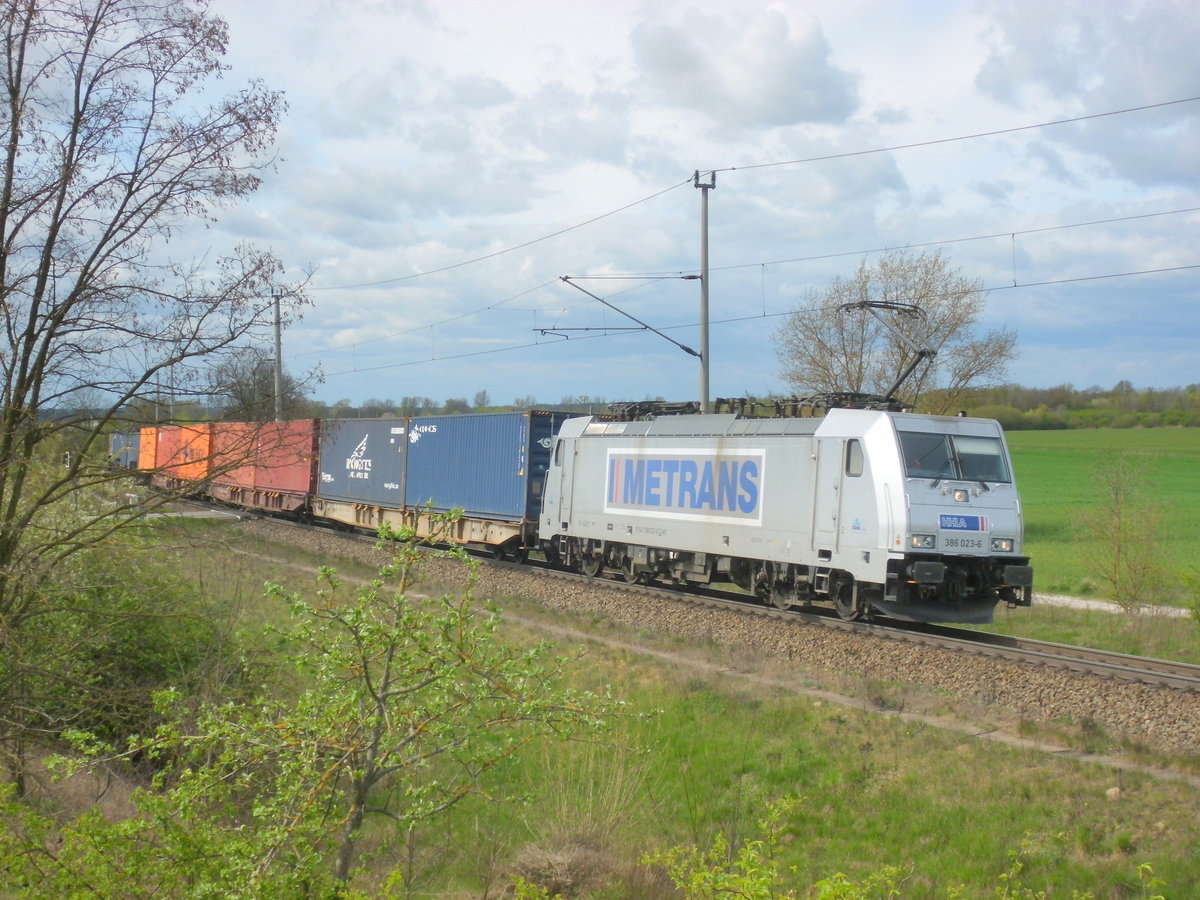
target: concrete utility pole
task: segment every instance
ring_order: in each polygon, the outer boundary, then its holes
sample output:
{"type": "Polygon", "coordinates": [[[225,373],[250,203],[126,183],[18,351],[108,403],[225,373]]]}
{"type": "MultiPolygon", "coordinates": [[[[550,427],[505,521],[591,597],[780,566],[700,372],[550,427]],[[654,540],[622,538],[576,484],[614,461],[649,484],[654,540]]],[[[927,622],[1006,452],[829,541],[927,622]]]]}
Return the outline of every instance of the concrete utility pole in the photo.
{"type": "Polygon", "coordinates": [[[700,357],[701,363],[700,394],[699,401],[701,414],[709,413],[709,371],[710,365],[709,342],[709,275],[708,242],[708,192],[715,188],[715,171],[711,172],[708,183],[701,183],[698,169],[694,174],[694,186],[701,190],[701,238],[700,261],[701,302],[700,313],[700,357]]]}
{"type": "Polygon", "coordinates": [[[282,396],[282,367],[281,344],[281,303],[284,293],[282,288],[275,288],[273,292],[274,306],[274,406],[275,422],[283,421],[282,396]]]}

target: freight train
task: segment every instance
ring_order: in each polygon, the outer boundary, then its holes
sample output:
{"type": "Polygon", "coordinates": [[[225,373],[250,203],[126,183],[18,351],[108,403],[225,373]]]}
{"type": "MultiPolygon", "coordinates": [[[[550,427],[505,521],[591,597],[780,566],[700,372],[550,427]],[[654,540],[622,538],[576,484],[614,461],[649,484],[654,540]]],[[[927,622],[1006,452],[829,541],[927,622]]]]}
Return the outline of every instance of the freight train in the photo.
{"type": "Polygon", "coordinates": [[[298,516],[374,531],[386,523],[431,536],[433,515],[459,509],[449,540],[520,560],[538,550],[549,562],[593,576],[609,574],[637,583],[734,584],[780,608],[816,603],[829,604],[845,619],[889,617],[928,622],[990,622],[996,605],[1030,606],[1033,571],[1024,552],[1021,505],[1001,427],[993,420],[870,409],[831,409],[821,418],[749,418],[733,414],[663,416],[632,421],[548,411],[364,420],[306,420],[265,424],[222,423],[144,428],[138,437],[137,465],[160,488],[197,493],[240,507],[298,516]]]}

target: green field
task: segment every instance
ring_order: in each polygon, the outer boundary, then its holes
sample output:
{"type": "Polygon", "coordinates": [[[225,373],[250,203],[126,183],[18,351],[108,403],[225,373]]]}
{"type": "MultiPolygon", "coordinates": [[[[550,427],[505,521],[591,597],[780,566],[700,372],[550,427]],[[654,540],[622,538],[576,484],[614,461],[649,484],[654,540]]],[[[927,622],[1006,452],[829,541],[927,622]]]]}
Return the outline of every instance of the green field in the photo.
{"type": "Polygon", "coordinates": [[[1198,573],[1200,554],[1200,428],[1161,429],[1015,431],[1007,433],[1025,512],[1026,548],[1033,560],[1036,591],[1082,595],[1100,595],[1100,589],[1083,557],[1086,546],[1083,525],[1085,517],[1100,505],[1096,468],[1107,458],[1120,453],[1133,454],[1146,462],[1145,494],[1159,509],[1159,521],[1154,543],[1162,549],[1177,588],[1168,599],[1178,601],[1182,595],[1182,575],[1198,573]]]}

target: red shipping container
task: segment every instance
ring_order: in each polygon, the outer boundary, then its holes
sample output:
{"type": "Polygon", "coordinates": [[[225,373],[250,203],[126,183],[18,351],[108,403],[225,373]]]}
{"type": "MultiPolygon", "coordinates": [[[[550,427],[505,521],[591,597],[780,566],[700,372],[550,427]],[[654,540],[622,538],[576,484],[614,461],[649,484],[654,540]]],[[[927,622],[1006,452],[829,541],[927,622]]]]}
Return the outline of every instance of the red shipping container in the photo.
{"type": "Polygon", "coordinates": [[[214,423],[212,438],[212,476],[213,484],[253,489],[255,485],[257,442],[257,432],[261,426],[250,423],[214,423]]]}
{"type": "Polygon", "coordinates": [[[211,465],[211,425],[206,423],[186,426],[162,426],[158,430],[155,483],[168,487],[175,487],[181,482],[198,482],[207,479],[211,465]]]}
{"type": "Polygon", "coordinates": [[[319,433],[317,419],[267,423],[261,427],[258,438],[257,464],[255,471],[255,487],[259,505],[291,512],[305,508],[316,488],[319,433]]]}

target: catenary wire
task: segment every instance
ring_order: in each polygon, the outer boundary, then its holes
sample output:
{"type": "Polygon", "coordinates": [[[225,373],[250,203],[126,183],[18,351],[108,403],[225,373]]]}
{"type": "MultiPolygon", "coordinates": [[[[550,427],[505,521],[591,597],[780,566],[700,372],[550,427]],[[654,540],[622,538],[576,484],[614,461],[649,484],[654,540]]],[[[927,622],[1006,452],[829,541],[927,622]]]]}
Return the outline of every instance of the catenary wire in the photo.
{"type": "MultiPolygon", "coordinates": [[[[386,364],[369,367],[349,369],[332,373],[324,373],[327,378],[428,364],[432,362],[442,362],[564,343],[570,340],[578,341],[625,336],[633,332],[623,329],[609,333],[588,334],[573,338],[562,337],[556,340],[533,341],[522,344],[386,364]]],[[[1016,289],[1051,286],[1200,269],[1200,263],[1188,265],[1066,278],[980,288],[980,293],[991,293],[1016,289]]],[[[793,310],[727,318],[710,321],[710,325],[730,324],[767,318],[776,318],[791,314],[793,310]]],[[[665,331],[696,327],[697,323],[687,323],[660,327],[665,331]]]]}
{"type": "MultiPolygon", "coordinates": [[[[1200,96],[1196,96],[1123,109],[1022,126],[881,148],[875,148],[806,158],[695,171],[696,178],[702,171],[708,173],[740,171],[854,157],[989,137],[1160,108],[1198,101],[1200,96]]],[[[407,281],[460,268],[491,259],[543,242],[602,220],[649,201],[693,182],[693,178],[688,178],[618,208],[598,215],[576,224],[525,242],[484,255],[422,272],[370,282],[316,287],[308,288],[312,292],[373,287],[407,281]]]]}
{"type": "MultiPolygon", "coordinates": [[[[800,257],[711,267],[709,271],[726,271],[763,266],[774,266],[800,262],[808,262],[895,251],[899,249],[920,248],[1026,235],[1097,225],[1118,223],[1128,221],[1196,212],[1200,212],[1200,206],[1180,209],[1138,214],[1034,228],[1013,230],[955,238],[950,238],[871,248],[844,251],[800,257]]],[[[613,273],[588,277],[599,279],[621,280],[631,278],[670,277],[674,275],[694,272],[696,270],[681,270],[674,272],[613,273]]]]}
{"type": "Polygon", "coordinates": [[[595,216],[587,220],[531,240],[484,255],[426,271],[373,282],[328,286],[309,288],[314,291],[353,289],[386,285],[415,279],[456,269],[498,257],[554,238],[602,220],[649,201],[692,182],[690,178],[618,208],[595,216]]]}
{"type": "Polygon", "coordinates": [[[1068,124],[1194,102],[1200,100],[1200,96],[1191,97],[1106,112],[1089,114],[1046,122],[938,139],[934,139],[880,148],[846,152],[789,160],[703,170],[698,172],[710,174],[794,165],[862,156],[964,141],[1068,124]]]}
{"type": "MultiPolygon", "coordinates": [[[[1200,211],[1200,206],[1180,209],[1139,214],[986,234],[905,244],[904,249],[920,248],[1034,234],[1105,224],[1110,224],[1200,211]]],[[[296,354],[291,358],[296,358],[354,350],[368,344],[438,327],[497,308],[511,301],[557,284],[556,278],[489,305],[441,320],[373,338],[296,354]]],[[[893,251],[900,248],[896,245],[816,255],[712,267],[710,271],[731,271],[748,268],[775,266],[803,262],[808,262],[893,251]]],[[[589,280],[653,280],[677,277],[695,270],[681,270],[676,272],[614,273],[587,275],[589,280]]],[[[645,285],[639,285],[607,295],[614,296],[645,285]]],[[[564,307],[562,311],[585,303],[564,307]]]]}

